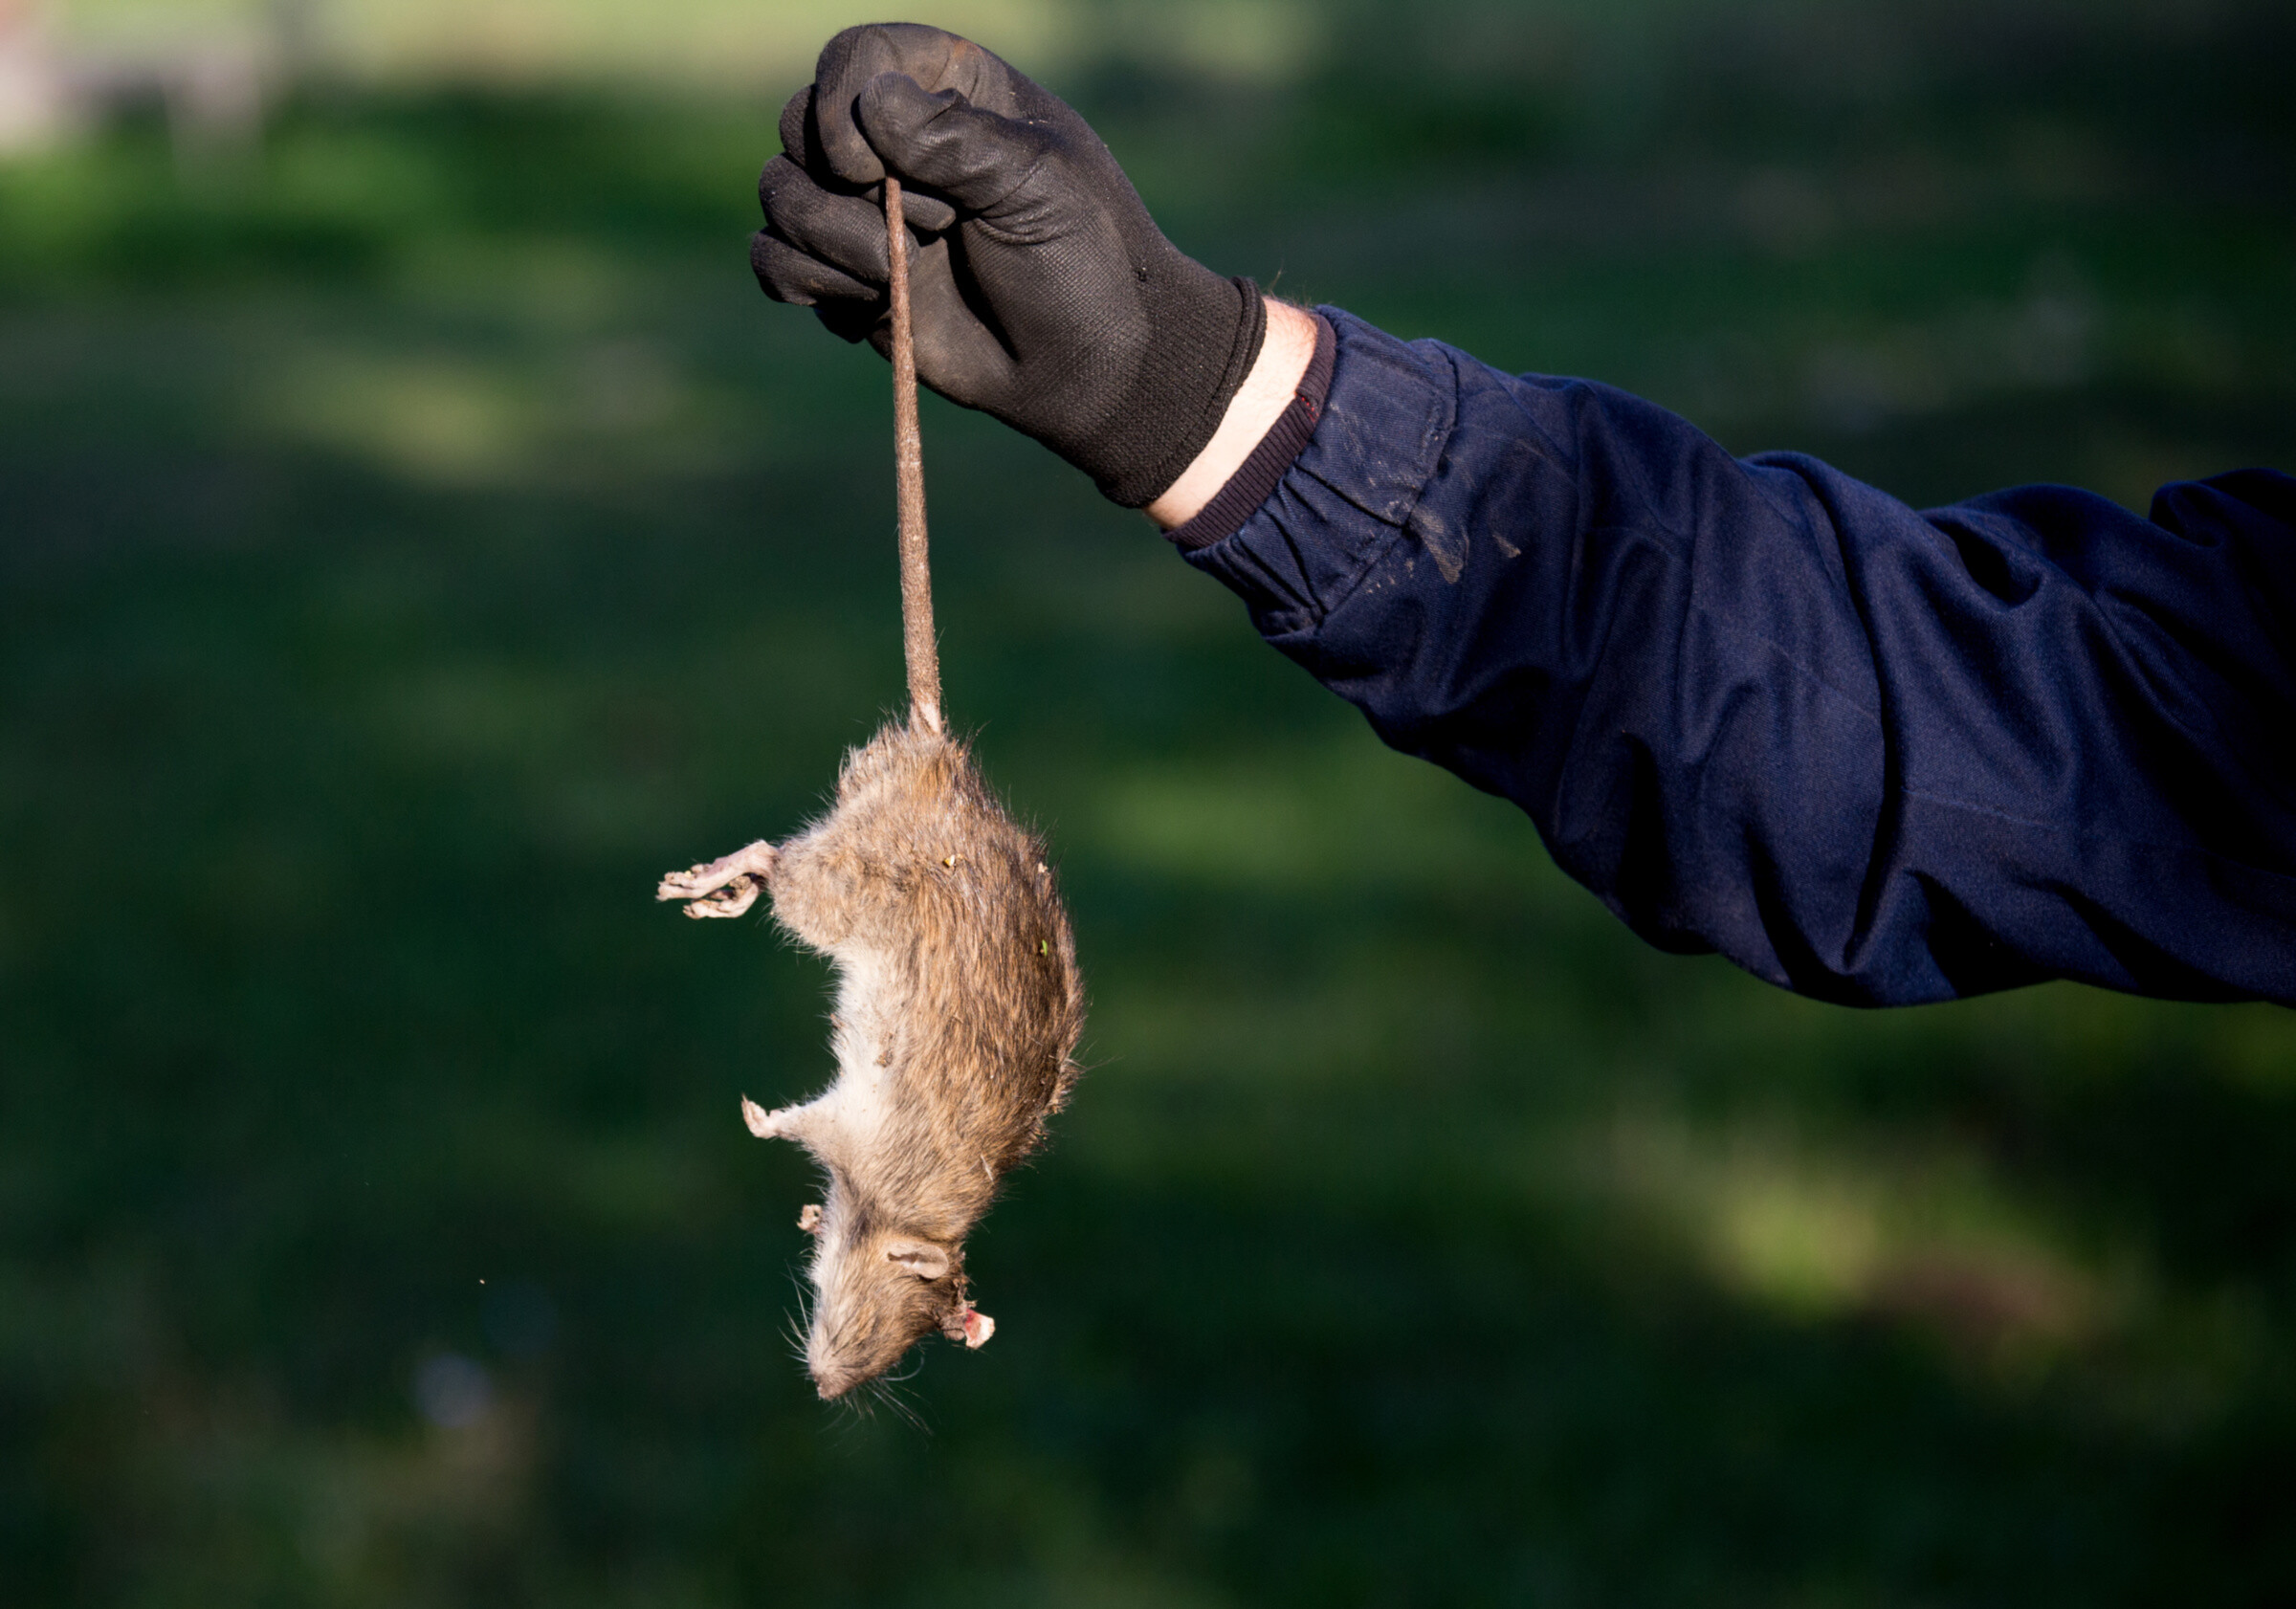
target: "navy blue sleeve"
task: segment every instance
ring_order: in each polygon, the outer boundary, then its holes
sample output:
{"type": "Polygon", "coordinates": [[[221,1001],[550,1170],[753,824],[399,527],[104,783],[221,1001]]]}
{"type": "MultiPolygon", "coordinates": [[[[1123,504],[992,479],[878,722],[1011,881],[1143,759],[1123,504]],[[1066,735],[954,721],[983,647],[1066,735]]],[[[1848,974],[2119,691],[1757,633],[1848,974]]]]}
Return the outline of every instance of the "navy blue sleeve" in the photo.
{"type": "Polygon", "coordinates": [[[2147,519],[2069,487],[2028,487],[1921,513],[1813,459],[1786,453],[1737,459],[1680,418],[1613,388],[1577,380],[1506,376],[1438,342],[1403,342],[1329,307],[1337,337],[1332,379],[1314,435],[1266,501],[1231,534],[1185,557],[1239,592],[1267,639],[1363,711],[1383,740],[1520,804],[1560,865],[1645,937],[1668,951],[1718,951],[1763,979],[1815,997],[1866,1005],[1936,1001],[2058,977],[2187,1000],[2296,999],[2296,481],[2263,470],[2164,488],[2147,519]]]}

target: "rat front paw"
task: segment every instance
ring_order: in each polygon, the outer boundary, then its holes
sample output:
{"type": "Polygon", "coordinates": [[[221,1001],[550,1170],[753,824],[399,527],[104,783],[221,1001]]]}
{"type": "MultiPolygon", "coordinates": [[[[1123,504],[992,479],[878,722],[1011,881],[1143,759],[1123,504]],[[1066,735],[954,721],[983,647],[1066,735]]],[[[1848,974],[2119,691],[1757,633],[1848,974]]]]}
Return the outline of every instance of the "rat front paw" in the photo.
{"type": "Polygon", "coordinates": [[[746,912],[768,882],[778,856],[773,844],[761,840],[718,860],[666,874],[657,887],[656,901],[687,900],[689,917],[735,917],[746,912]]]}
{"type": "Polygon", "coordinates": [[[731,917],[740,915],[749,909],[763,887],[762,880],[753,875],[743,874],[722,888],[692,900],[686,907],[685,915],[690,917],[731,917]]]}

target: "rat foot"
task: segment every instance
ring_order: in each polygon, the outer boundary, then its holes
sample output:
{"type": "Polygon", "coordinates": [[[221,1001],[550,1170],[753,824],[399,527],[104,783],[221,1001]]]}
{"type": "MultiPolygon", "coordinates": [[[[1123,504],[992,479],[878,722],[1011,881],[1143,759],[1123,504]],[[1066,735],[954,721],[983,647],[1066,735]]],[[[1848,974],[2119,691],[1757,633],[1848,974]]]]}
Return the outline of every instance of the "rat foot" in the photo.
{"type": "Polygon", "coordinates": [[[657,888],[657,901],[689,900],[686,915],[695,917],[735,917],[746,912],[768,882],[778,854],[772,843],[761,840],[716,861],[695,865],[691,870],[665,874],[657,888]]]}
{"type": "Polygon", "coordinates": [[[744,1095],[741,1101],[741,1113],[745,1125],[753,1135],[760,1138],[782,1137],[797,1138],[797,1129],[794,1121],[802,1108],[784,1108],[769,1112],[744,1095]]]}
{"type": "Polygon", "coordinates": [[[768,1111],[744,1095],[741,1100],[741,1113],[745,1125],[753,1135],[760,1138],[786,1138],[811,1148],[828,1112],[822,1100],[768,1111]]]}
{"type": "Polygon", "coordinates": [[[761,878],[744,873],[714,893],[691,900],[684,913],[690,917],[734,917],[745,914],[764,885],[761,878]]]}

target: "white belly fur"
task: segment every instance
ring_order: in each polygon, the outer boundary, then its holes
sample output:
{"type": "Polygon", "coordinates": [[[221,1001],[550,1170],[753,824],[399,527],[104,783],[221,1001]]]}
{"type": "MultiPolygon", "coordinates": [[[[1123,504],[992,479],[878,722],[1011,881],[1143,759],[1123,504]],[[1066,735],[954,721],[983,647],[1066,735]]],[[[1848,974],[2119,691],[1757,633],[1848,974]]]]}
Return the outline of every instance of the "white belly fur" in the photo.
{"type": "Polygon", "coordinates": [[[899,1028],[893,970],[885,954],[872,948],[854,947],[834,953],[840,985],[832,1047],[838,1063],[837,1082],[814,1103],[841,1141],[866,1150],[890,1121],[895,1066],[894,1038],[899,1028]]]}

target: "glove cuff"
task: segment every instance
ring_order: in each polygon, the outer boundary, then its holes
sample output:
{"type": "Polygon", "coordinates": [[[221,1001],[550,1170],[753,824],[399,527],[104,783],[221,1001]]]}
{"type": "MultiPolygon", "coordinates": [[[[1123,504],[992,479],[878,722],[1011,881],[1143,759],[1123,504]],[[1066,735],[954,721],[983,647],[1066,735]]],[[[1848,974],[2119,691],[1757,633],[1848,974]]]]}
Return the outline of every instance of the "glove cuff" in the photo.
{"type": "Polygon", "coordinates": [[[1336,361],[1336,334],[1332,322],[1320,312],[1312,315],[1316,332],[1314,353],[1290,404],[1240,467],[1191,520],[1165,532],[1166,539],[1184,553],[1214,545],[1241,528],[1269,497],[1313,437],[1325,404],[1336,361]]]}
{"type": "Polygon", "coordinates": [[[1260,354],[1267,329],[1266,304],[1257,284],[1246,276],[1226,279],[1224,290],[1203,298],[1196,318],[1159,329],[1159,345],[1134,387],[1128,410],[1134,420],[1154,422],[1108,444],[1112,451],[1091,470],[1103,495],[1125,508],[1142,508],[1172,485],[1209,443],[1260,354]]]}

